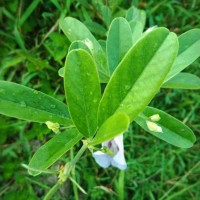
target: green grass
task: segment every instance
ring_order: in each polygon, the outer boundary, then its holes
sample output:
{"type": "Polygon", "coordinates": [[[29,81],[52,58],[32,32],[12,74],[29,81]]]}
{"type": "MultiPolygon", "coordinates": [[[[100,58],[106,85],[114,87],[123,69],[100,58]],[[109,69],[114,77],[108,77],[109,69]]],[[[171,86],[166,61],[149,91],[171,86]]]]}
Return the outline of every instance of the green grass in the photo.
{"type": "MultiPolygon", "coordinates": [[[[88,26],[97,38],[104,39],[111,19],[116,16],[123,16],[126,10],[133,4],[145,10],[147,14],[147,21],[146,28],[153,25],[164,26],[179,34],[193,28],[200,28],[200,17],[199,13],[200,3],[196,1],[175,0],[153,1],[141,1],[137,0],[129,1],[115,0],[105,1],[93,1],[89,5],[88,1],[81,0],[77,1],[73,0],[69,1],[59,0],[43,1],[35,0],[31,1],[19,0],[2,0],[0,5],[0,79],[16,82],[37,89],[53,96],[63,101],[64,97],[63,81],[58,75],[58,71],[62,66],[70,43],[59,30],[58,23],[59,18],[68,15],[78,18],[88,26]],[[107,12],[109,6],[111,13],[107,12]],[[104,11],[101,10],[104,4],[104,11]]],[[[159,140],[140,129],[137,125],[133,124],[125,135],[125,153],[128,164],[128,170],[121,172],[113,167],[105,170],[97,166],[88,150],[76,167],[73,177],[88,194],[83,194],[72,182],[68,181],[63,185],[53,199],[88,199],[101,200],[105,199],[162,200],[198,200],[200,196],[200,157],[199,153],[200,145],[200,114],[200,96],[198,91],[176,90],[162,90],[151,104],[169,113],[186,123],[194,132],[197,137],[197,141],[191,149],[179,149],[159,140]]],[[[10,200],[15,199],[42,199],[56,181],[56,175],[42,175],[35,177],[29,176],[26,169],[21,166],[22,162],[27,164],[35,151],[53,135],[43,124],[35,124],[1,116],[0,118],[0,199],[10,200]]],[[[54,167],[59,168],[67,162],[77,151],[80,145],[79,143],[75,148],[61,158],[54,167]]],[[[197,60],[190,68],[185,70],[200,76],[200,60],[197,60]]]]}

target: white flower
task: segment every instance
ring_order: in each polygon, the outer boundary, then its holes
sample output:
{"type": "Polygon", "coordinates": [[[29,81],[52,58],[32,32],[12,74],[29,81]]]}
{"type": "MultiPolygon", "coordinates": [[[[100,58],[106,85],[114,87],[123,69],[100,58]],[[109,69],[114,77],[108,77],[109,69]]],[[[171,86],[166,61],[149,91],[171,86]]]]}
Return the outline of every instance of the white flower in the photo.
{"type": "Polygon", "coordinates": [[[111,165],[116,167],[122,170],[125,170],[127,166],[124,155],[123,135],[123,134],[120,135],[111,140],[103,142],[102,144],[102,148],[104,151],[105,152],[99,151],[93,153],[93,158],[94,156],[95,160],[101,167],[106,168],[110,166],[111,165]]]}

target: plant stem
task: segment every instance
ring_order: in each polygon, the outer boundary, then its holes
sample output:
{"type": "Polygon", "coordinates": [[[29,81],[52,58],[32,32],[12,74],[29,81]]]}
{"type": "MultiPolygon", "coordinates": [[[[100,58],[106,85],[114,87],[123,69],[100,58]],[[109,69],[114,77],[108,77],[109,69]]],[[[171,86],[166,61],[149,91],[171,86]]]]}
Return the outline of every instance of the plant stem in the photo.
{"type": "Polygon", "coordinates": [[[120,171],[118,183],[118,190],[119,194],[118,192],[119,196],[118,199],[121,200],[125,199],[124,198],[124,174],[125,172],[124,171],[120,171]]]}
{"type": "Polygon", "coordinates": [[[44,200],[50,200],[53,195],[54,195],[61,185],[62,184],[58,181],[49,191],[44,198],[44,200]]]}
{"type": "Polygon", "coordinates": [[[64,172],[63,176],[64,175],[66,177],[63,177],[67,179],[71,171],[80,158],[87,148],[87,146],[85,145],[83,145],[74,158],[68,165],[65,165],[64,172]]]}
{"type": "Polygon", "coordinates": [[[76,155],[71,161],[71,162],[66,164],[64,168],[63,172],[60,177],[60,178],[57,182],[50,190],[46,195],[44,199],[45,200],[50,200],[51,198],[56,192],[59,188],[67,179],[68,178],[71,171],[74,167],[76,163],[80,158],[87,148],[87,145],[83,145],[76,155]]]}
{"type": "MultiPolygon", "coordinates": [[[[78,189],[75,183],[73,182],[72,181],[73,187],[74,196],[75,200],[79,200],[78,189]]],[[[72,177],[76,182],[76,176],[75,173],[76,175],[75,169],[75,165],[71,172],[72,177]]],[[[74,151],[72,147],[70,152],[71,160],[73,160],[74,156],[74,151]]]]}

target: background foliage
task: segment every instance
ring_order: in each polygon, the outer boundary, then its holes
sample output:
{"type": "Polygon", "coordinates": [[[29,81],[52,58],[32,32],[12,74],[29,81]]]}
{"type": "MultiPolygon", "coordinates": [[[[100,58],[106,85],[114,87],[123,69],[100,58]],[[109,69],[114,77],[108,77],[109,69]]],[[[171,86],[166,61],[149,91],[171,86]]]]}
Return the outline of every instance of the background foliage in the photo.
{"type": "MultiPolygon", "coordinates": [[[[70,43],[59,29],[58,24],[58,19],[67,16],[75,17],[83,22],[98,39],[105,39],[111,20],[117,16],[124,16],[127,9],[133,5],[145,10],[147,14],[146,28],[156,25],[166,27],[179,34],[195,27],[200,28],[200,3],[196,1],[177,0],[149,1],[98,0],[53,0],[49,1],[41,0],[12,0],[14,1],[4,0],[0,2],[0,80],[7,80],[22,84],[41,91],[64,102],[64,91],[62,78],[58,76],[58,71],[63,65],[70,43]]],[[[134,199],[138,200],[149,199],[191,199],[198,200],[200,195],[200,157],[198,153],[200,146],[200,123],[199,107],[200,101],[200,94],[191,90],[169,90],[163,89],[151,104],[173,115],[191,127],[197,137],[197,143],[190,149],[179,149],[159,140],[144,132],[134,123],[125,135],[125,155],[128,162],[128,169],[123,173],[113,167],[105,170],[97,166],[92,157],[90,152],[86,153],[78,164],[74,174],[78,183],[88,192],[86,196],[69,182],[64,185],[54,199],[134,199]]],[[[30,177],[21,164],[27,164],[35,151],[44,143],[50,139],[53,135],[44,124],[31,123],[1,116],[0,118],[0,199],[10,200],[15,199],[41,199],[56,181],[56,176],[43,175],[38,177],[30,177]]],[[[76,151],[75,147],[56,164],[58,168],[72,157],[76,151]]],[[[197,60],[189,70],[200,77],[200,60],[197,60]]]]}

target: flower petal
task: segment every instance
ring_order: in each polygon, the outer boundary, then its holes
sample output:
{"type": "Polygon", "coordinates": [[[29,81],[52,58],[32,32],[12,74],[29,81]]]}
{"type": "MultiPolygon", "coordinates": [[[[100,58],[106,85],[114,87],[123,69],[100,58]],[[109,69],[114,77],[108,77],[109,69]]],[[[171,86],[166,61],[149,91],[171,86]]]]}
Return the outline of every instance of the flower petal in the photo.
{"type": "Polygon", "coordinates": [[[119,150],[115,156],[114,156],[112,161],[111,164],[116,167],[122,170],[124,170],[128,167],[127,166],[124,155],[124,151],[123,138],[123,134],[120,135],[114,138],[114,140],[117,145],[119,149],[119,150]]]}
{"type": "Polygon", "coordinates": [[[112,165],[122,170],[125,170],[127,167],[126,161],[125,160],[124,153],[123,153],[119,151],[113,158],[111,162],[112,165]]]}
{"type": "Polygon", "coordinates": [[[119,135],[113,139],[117,145],[119,149],[119,151],[123,151],[124,152],[123,138],[123,134],[119,135]]]}
{"type": "Polygon", "coordinates": [[[112,158],[113,159],[110,155],[100,152],[102,151],[98,151],[94,153],[93,152],[93,156],[95,160],[101,167],[106,168],[110,166],[111,162],[112,158]]]}

